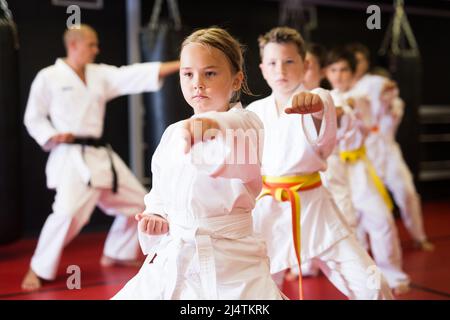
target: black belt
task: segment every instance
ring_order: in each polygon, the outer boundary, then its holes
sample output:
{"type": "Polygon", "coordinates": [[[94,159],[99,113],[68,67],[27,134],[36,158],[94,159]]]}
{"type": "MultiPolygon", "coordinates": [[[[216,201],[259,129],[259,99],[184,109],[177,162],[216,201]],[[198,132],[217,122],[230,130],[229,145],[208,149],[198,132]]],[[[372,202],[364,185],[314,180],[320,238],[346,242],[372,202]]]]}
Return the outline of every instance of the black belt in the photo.
{"type": "MultiPolygon", "coordinates": [[[[69,144],[77,144],[82,146],[82,155],[84,160],[85,150],[85,146],[98,147],[106,147],[111,166],[111,170],[113,179],[112,184],[112,192],[117,193],[118,188],[118,184],[117,173],[113,161],[112,153],[112,149],[110,145],[104,140],[100,138],[82,137],[75,137],[73,141],[69,144]]],[[[91,186],[91,182],[89,179],[88,186],[91,186]]]]}

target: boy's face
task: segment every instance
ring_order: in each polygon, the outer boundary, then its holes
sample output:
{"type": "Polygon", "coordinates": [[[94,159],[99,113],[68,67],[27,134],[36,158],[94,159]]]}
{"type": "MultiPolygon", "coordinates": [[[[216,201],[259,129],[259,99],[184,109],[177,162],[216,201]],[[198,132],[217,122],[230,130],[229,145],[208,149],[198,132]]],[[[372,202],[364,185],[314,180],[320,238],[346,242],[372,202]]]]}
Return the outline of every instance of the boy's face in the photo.
{"type": "Polygon", "coordinates": [[[308,67],[305,72],[304,77],[304,83],[305,87],[309,90],[311,90],[320,86],[320,81],[322,80],[323,76],[323,72],[320,66],[318,59],[312,54],[308,52],[306,55],[305,62],[307,63],[308,67]]]}
{"type": "Polygon", "coordinates": [[[264,78],[273,91],[278,94],[291,95],[300,84],[302,83],[304,75],[304,63],[299,53],[296,45],[292,43],[276,43],[270,42],[264,47],[262,60],[260,67],[264,78]]]}
{"type": "Polygon", "coordinates": [[[369,67],[369,63],[363,53],[359,52],[357,52],[355,53],[355,57],[357,64],[355,73],[355,77],[358,79],[361,77],[368,71],[369,67]]]}
{"type": "Polygon", "coordinates": [[[326,76],[332,87],[341,91],[349,91],[353,77],[353,73],[350,67],[348,62],[344,60],[339,61],[331,64],[326,68],[326,76]]]}

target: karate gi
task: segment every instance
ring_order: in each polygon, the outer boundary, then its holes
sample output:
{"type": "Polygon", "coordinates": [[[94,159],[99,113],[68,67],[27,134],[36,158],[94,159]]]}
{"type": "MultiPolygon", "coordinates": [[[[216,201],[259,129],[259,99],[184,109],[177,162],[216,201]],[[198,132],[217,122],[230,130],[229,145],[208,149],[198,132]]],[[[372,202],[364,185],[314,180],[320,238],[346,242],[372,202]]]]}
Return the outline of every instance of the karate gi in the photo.
{"type": "MultiPolygon", "coordinates": [[[[251,213],[262,186],[260,170],[260,156],[256,156],[253,161],[228,161],[233,146],[228,139],[219,138],[194,145],[189,154],[183,154],[183,141],[179,122],[169,127],[164,134],[152,160],[152,170],[154,181],[152,189],[145,199],[146,208],[144,213],[154,213],[165,217],[169,223],[169,233],[162,236],[155,236],[139,233],[142,249],[148,256],[138,274],[128,282],[125,287],[112,299],[281,299],[282,297],[270,274],[265,242],[253,234],[252,217],[251,213]]],[[[254,134],[263,128],[257,116],[237,104],[227,112],[207,112],[195,116],[216,120],[222,128],[252,130],[254,134]]],[[[256,134],[248,141],[248,149],[258,150],[258,135],[256,134]]]]}
{"type": "MultiPolygon", "coordinates": [[[[371,251],[375,261],[385,276],[391,288],[409,283],[409,277],[401,270],[402,260],[401,247],[393,215],[377,189],[373,180],[369,173],[368,163],[361,158],[352,163],[344,163],[339,157],[339,153],[335,153],[330,158],[335,161],[330,161],[325,176],[332,178],[327,180],[332,194],[341,210],[355,209],[359,223],[365,232],[369,234],[371,251]],[[333,177],[336,173],[340,178],[343,172],[345,172],[347,183],[344,179],[337,182],[333,177]]],[[[364,146],[364,142],[370,126],[370,109],[365,114],[361,109],[352,110],[346,104],[346,100],[354,95],[351,91],[344,93],[334,90],[331,93],[335,103],[344,107],[345,112],[341,119],[341,126],[339,130],[337,148],[339,152],[356,150],[364,146]]],[[[350,216],[352,224],[354,214],[350,216]]]]}
{"type": "Polygon", "coordinates": [[[408,167],[403,158],[400,147],[395,140],[395,133],[403,113],[401,102],[397,98],[393,100],[391,111],[380,101],[380,93],[383,86],[387,79],[380,76],[366,74],[358,81],[352,89],[369,95],[371,100],[373,113],[377,122],[374,127],[379,129],[371,133],[366,140],[367,149],[369,158],[373,163],[379,175],[392,194],[395,201],[400,210],[401,217],[406,227],[413,239],[420,242],[426,240],[421,209],[420,197],[417,192],[414,183],[412,175],[408,167]]]}
{"type": "Polygon", "coordinates": [[[399,208],[402,220],[411,236],[415,241],[420,242],[427,240],[427,237],[424,228],[420,197],[416,190],[412,174],[407,165],[404,159],[400,146],[395,139],[395,135],[399,124],[403,115],[404,107],[403,101],[398,96],[391,102],[391,109],[386,112],[382,117],[380,123],[380,132],[385,138],[386,143],[384,152],[386,154],[384,183],[391,192],[396,204],[399,208]]]}
{"type": "MultiPolygon", "coordinates": [[[[388,299],[392,296],[382,276],[380,289],[370,289],[367,285],[368,269],[375,264],[351,233],[348,225],[337,207],[328,190],[323,185],[309,190],[298,192],[301,203],[301,262],[313,259],[336,287],[351,299],[388,299]]],[[[273,94],[268,97],[251,103],[247,108],[259,116],[264,125],[265,131],[264,150],[262,164],[263,175],[274,176],[282,176],[303,175],[325,170],[327,166],[327,159],[334,149],[336,141],[336,119],[335,108],[331,96],[322,88],[311,91],[319,95],[324,105],[323,118],[318,135],[311,115],[285,114],[277,115],[275,98],[273,94]]],[[[291,209],[290,201],[280,202],[267,195],[258,201],[253,213],[255,230],[261,233],[267,242],[272,275],[298,264],[293,243],[291,209]]],[[[295,92],[306,91],[301,85],[295,92]]]]}
{"type": "Polygon", "coordinates": [[[37,75],[32,84],[24,117],[24,123],[29,133],[43,149],[50,152],[46,167],[47,187],[57,191],[52,207],[53,213],[48,216],[40,235],[37,247],[31,260],[31,268],[41,278],[51,280],[55,278],[59,261],[64,247],[76,236],[88,221],[96,205],[109,215],[117,215],[106,239],[104,253],[108,257],[123,260],[135,259],[139,252],[136,223],[132,215],[143,211],[144,206],[142,200],[147,192],[115,152],[104,147],[83,146],[74,144],[60,144],[50,150],[48,142],[51,137],[59,133],[71,133],[78,137],[100,138],[102,134],[106,102],[121,95],[139,93],[145,91],[154,91],[160,89],[159,73],[160,63],[148,63],[119,67],[102,64],[88,64],[85,69],[86,85],[63,59],[57,59],[55,64],[40,71],[37,75]],[[118,182],[117,194],[112,192],[111,158],[117,174],[118,182]]]}

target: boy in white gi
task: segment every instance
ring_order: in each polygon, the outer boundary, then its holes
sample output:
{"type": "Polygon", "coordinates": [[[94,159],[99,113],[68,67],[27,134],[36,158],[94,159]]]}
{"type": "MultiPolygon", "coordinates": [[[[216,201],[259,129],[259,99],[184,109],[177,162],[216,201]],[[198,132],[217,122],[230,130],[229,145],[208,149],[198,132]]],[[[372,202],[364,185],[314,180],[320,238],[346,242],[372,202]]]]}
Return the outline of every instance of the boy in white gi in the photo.
{"type": "Polygon", "coordinates": [[[136,64],[119,68],[103,64],[93,64],[94,60],[99,51],[96,32],[86,24],[79,27],[67,30],[63,36],[68,57],[56,59],[55,64],[40,71],[32,83],[24,118],[25,125],[29,133],[45,151],[50,151],[46,168],[47,186],[52,189],[57,189],[53,207],[53,213],[49,215],[42,229],[36,249],[30,263],[30,268],[23,280],[22,285],[23,290],[38,290],[42,284],[41,279],[52,280],[56,277],[58,265],[63,249],[80,231],[88,221],[96,205],[110,215],[117,215],[107,237],[101,262],[104,265],[136,263],[139,252],[136,223],[133,218],[135,213],[143,210],[142,198],[146,191],[119,157],[105,142],[101,140],[106,102],[121,95],[159,90],[163,77],[178,70],[179,62],[136,64]]]}
{"type": "Polygon", "coordinates": [[[282,299],[282,295],[271,277],[265,243],[263,239],[253,234],[252,211],[261,188],[260,159],[263,129],[262,124],[255,114],[242,108],[238,101],[241,88],[248,92],[243,71],[244,61],[239,43],[222,28],[210,28],[196,31],[183,41],[180,62],[180,81],[184,97],[194,110],[195,114],[192,118],[172,125],[166,130],[152,159],[152,170],[154,181],[151,192],[145,197],[146,210],[138,215],[141,245],[148,257],[139,272],[113,299],[282,299]]]}
{"type": "MultiPolygon", "coordinates": [[[[326,51],[324,47],[316,43],[309,43],[306,47],[305,65],[306,65],[303,84],[306,90],[312,90],[321,87],[321,82],[325,77],[325,73],[324,68],[326,51]]],[[[317,276],[319,273],[319,267],[315,265],[311,259],[307,261],[302,261],[301,272],[303,276],[317,276]]],[[[299,273],[298,266],[292,266],[285,276],[286,281],[298,280],[299,273]]]]}
{"type": "Polygon", "coordinates": [[[397,103],[391,101],[383,103],[382,95],[385,94],[379,90],[390,79],[376,75],[368,74],[370,63],[370,57],[368,49],[362,44],[355,43],[347,46],[355,55],[357,62],[357,67],[354,80],[353,88],[361,92],[368,92],[372,98],[373,113],[377,116],[378,123],[375,124],[373,132],[369,136],[367,141],[368,147],[368,156],[373,162],[378,173],[392,194],[401,214],[402,220],[411,236],[415,242],[417,247],[426,251],[431,251],[434,247],[432,243],[428,241],[424,228],[420,197],[416,190],[412,175],[402,155],[401,150],[392,133],[394,131],[393,126],[396,126],[394,116],[395,109],[388,107],[392,103],[397,103]],[[378,134],[381,138],[376,138],[378,134]]]}
{"type": "Polygon", "coordinates": [[[369,234],[371,251],[378,266],[383,272],[391,288],[393,288],[395,295],[407,292],[409,288],[409,277],[401,270],[401,248],[392,212],[392,203],[382,181],[378,176],[375,169],[366,156],[365,139],[374,122],[369,101],[364,102],[362,98],[357,96],[357,92],[350,91],[352,78],[356,68],[356,63],[353,53],[343,48],[335,48],[327,54],[326,69],[326,75],[333,88],[331,94],[336,105],[343,107],[344,112],[338,121],[339,125],[337,137],[338,143],[336,150],[328,159],[328,168],[324,175],[327,181],[327,186],[350,224],[356,229],[355,209],[363,230],[369,234]],[[354,109],[349,107],[349,103],[353,105],[354,109]],[[349,99],[355,101],[350,103],[349,99]]]}
{"type": "MultiPolygon", "coordinates": [[[[322,186],[319,171],[326,170],[326,159],[334,149],[336,137],[336,115],[332,98],[326,90],[318,89],[308,92],[303,87],[305,49],[303,41],[299,33],[294,29],[282,27],[273,29],[259,39],[262,61],[260,65],[263,75],[272,90],[272,95],[248,105],[248,109],[255,112],[263,122],[265,130],[264,149],[262,166],[264,190],[253,212],[255,229],[262,234],[268,245],[268,251],[271,261],[271,273],[282,280],[285,270],[309,259],[314,259],[324,273],[337,288],[351,299],[391,299],[392,295],[384,277],[379,271],[370,257],[354,237],[327,189],[322,186]],[[371,284],[372,272],[376,273],[377,285],[371,284]]],[[[303,292],[300,287],[300,299],[303,292]]]]}

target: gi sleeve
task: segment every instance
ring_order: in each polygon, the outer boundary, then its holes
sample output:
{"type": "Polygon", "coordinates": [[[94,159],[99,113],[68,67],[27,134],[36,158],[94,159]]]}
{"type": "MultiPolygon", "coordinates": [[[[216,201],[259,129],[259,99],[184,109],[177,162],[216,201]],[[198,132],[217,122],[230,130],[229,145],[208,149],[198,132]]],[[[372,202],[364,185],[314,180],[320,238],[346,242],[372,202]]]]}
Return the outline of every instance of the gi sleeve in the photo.
{"type": "MultiPolygon", "coordinates": [[[[152,175],[152,188],[148,194],[144,197],[145,209],[143,213],[148,215],[155,214],[167,219],[168,215],[166,213],[164,208],[163,199],[160,192],[161,184],[160,174],[161,160],[161,144],[166,143],[166,138],[167,134],[164,133],[160,143],[155,151],[154,155],[152,159],[151,167],[152,175]]],[[[149,254],[152,250],[161,240],[161,239],[167,235],[149,235],[139,230],[138,231],[138,237],[140,245],[142,250],[145,255],[149,254]]],[[[169,227],[170,230],[170,224],[169,227]]]]}
{"type": "Polygon", "coordinates": [[[135,94],[146,92],[157,91],[162,87],[163,81],[159,76],[161,62],[148,62],[146,63],[138,63],[120,67],[113,66],[102,64],[100,70],[104,74],[104,78],[106,82],[107,101],[122,95],[135,94]]]}
{"type": "Polygon", "coordinates": [[[212,177],[219,177],[231,179],[239,179],[245,183],[261,178],[261,159],[264,140],[264,136],[263,125],[256,114],[250,111],[238,108],[225,112],[208,112],[197,116],[214,120],[218,123],[220,128],[218,136],[213,140],[208,140],[204,142],[196,143],[191,150],[191,161],[196,168],[205,172],[212,177]]]}
{"type": "Polygon", "coordinates": [[[302,120],[302,127],[308,142],[312,146],[316,153],[320,155],[321,158],[326,159],[332,152],[336,144],[337,124],[335,105],[329,91],[321,88],[318,88],[311,91],[313,93],[319,95],[324,107],[322,111],[323,115],[319,132],[318,135],[314,125],[310,125],[312,122],[312,115],[308,114],[301,116],[302,120]],[[304,121],[308,120],[309,125],[304,121]]]}
{"type": "Polygon", "coordinates": [[[37,75],[32,84],[30,91],[24,116],[24,123],[30,135],[45,151],[49,151],[50,149],[48,142],[50,138],[58,133],[56,129],[53,126],[49,118],[50,92],[47,87],[46,84],[45,74],[41,71],[37,75]]]}

